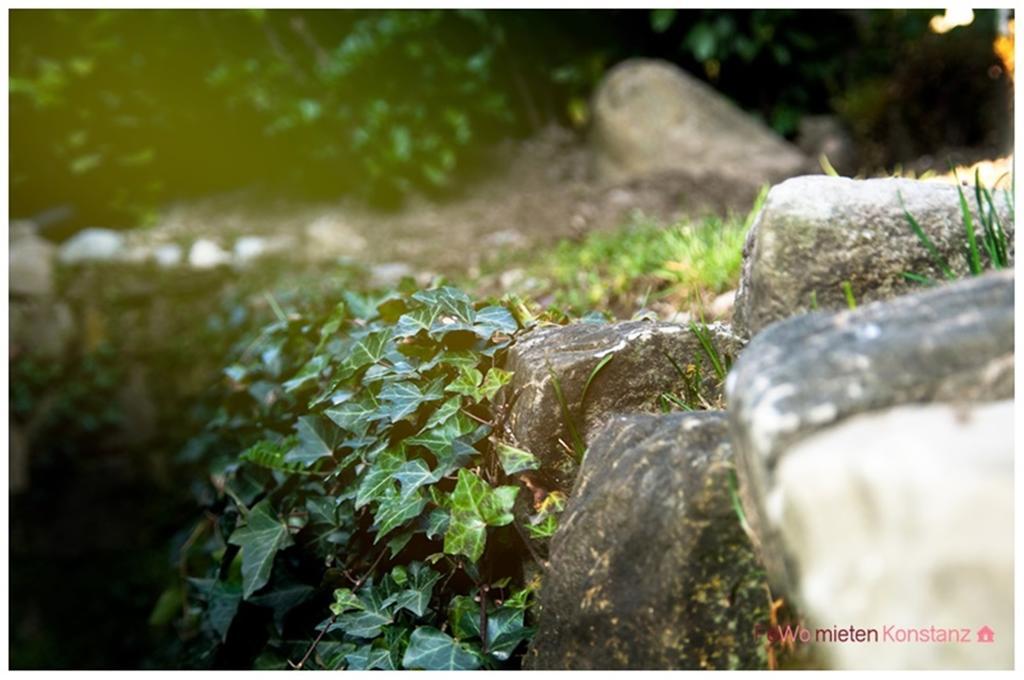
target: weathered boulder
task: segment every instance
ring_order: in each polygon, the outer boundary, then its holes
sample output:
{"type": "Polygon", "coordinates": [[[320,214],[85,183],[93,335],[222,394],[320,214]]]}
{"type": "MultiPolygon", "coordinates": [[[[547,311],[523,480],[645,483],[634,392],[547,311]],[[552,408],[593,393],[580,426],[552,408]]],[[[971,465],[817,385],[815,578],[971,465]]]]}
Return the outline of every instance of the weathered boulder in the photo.
{"type": "Polygon", "coordinates": [[[61,245],[57,258],[64,264],[74,264],[95,261],[107,261],[120,259],[125,253],[125,239],[123,234],[114,230],[102,228],[87,228],[77,233],[61,245]]]}
{"type": "MultiPolygon", "coordinates": [[[[775,591],[794,595],[823,625],[868,626],[879,619],[858,620],[857,602],[876,602],[902,590],[904,584],[920,577],[936,600],[926,607],[917,589],[882,611],[902,616],[887,623],[928,627],[953,619],[935,614],[941,606],[965,622],[983,608],[997,622],[1003,613],[985,604],[1007,594],[1003,586],[977,579],[980,574],[1000,574],[1005,527],[980,533],[970,527],[981,519],[970,500],[979,489],[988,488],[993,508],[1012,503],[1012,488],[995,480],[1012,467],[1012,430],[1005,419],[987,431],[988,441],[956,419],[958,412],[971,419],[969,407],[884,411],[906,404],[966,405],[1013,399],[1014,308],[1013,273],[1003,271],[840,313],[812,313],[771,325],[752,339],[725,382],[744,510],[775,591]],[[971,588],[991,588],[976,607],[953,608],[940,594],[947,585],[962,604],[971,588]],[[925,517],[941,518],[954,511],[974,520],[939,524],[934,532],[916,531],[925,517]],[[981,455],[971,475],[963,471],[975,452],[974,440],[994,453],[981,455]],[[842,553],[818,554],[826,540],[846,542],[842,553]],[[861,555],[860,562],[842,561],[851,554],[861,555]],[[963,477],[963,494],[952,492],[963,477]]],[[[906,645],[894,650],[899,666],[940,665],[953,657],[911,653],[906,645]]],[[[843,652],[838,663],[855,663],[843,652]]]]}
{"type": "Polygon", "coordinates": [[[765,647],[753,634],[755,624],[769,621],[769,600],[761,568],[731,502],[730,474],[732,459],[726,416],[718,411],[618,417],[611,420],[591,445],[551,546],[551,561],[542,585],[539,628],[524,663],[536,669],[669,669],[760,668],[766,665],[765,647]]]}
{"type": "MultiPolygon", "coordinates": [[[[792,178],[772,188],[746,239],[741,279],[732,320],[738,333],[750,337],[772,322],[815,308],[838,309],[848,306],[842,284],[848,280],[858,304],[894,297],[920,286],[904,277],[906,272],[941,280],[944,276],[907,221],[900,198],[956,274],[969,272],[965,251],[966,238],[956,186],[941,183],[899,179],[856,180],[822,175],[792,178]]],[[[1013,217],[1003,200],[996,200],[996,205],[1012,251],[1013,217]]],[[[980,248],[981,231],[972,189],[964,189],[973,207],[980,248]]]]}
{"type": "Polygon", "coordinates": [[[1013,401],[979,405],[913,404],[856,416],[801,441],[789,449],[778,465],[767,505],[780,511],[780,535],[800,574],[801,611],[818,627],[854,627],[879,631],[880,642],[866,653],[863,644],[821,644],[820,654],[833,669],[1013,669],[1014,622],[1014,564],[1013,401]],[[899,631],[886,640],[885,628],[895,624],[898,629],[937,629],[968,630],[966,644],[908,644],[898,641],[899,631]],[[986,625],[995,631],[994,643],[976,644],[978,631],[986,625]]]}
{"type": "MultiPolygon", "coordinates": [[[[721,396],[721,385],[698,339],[688,326],[647,321],[631,321],[611,324],[585,323],[538,328],[518,341],[509,352],[507,367],[515,374],[509,390],[509,432],[517,445],[534,453],[548,470],[558,470],[574,444],[572,430],[585,442],[616,412],[643,411],[658,412],[663,394],[679,394],[686,389],[686,380],[679,374],[699,365],[701,390],[712,404],[721,396]],[[568,413],[564,412],[558,396],[559,389],[564,397],[568,413]],[[594,373],[603,360],[608,362],[594,373]]],[[[742,346],[725,325],[708,325],[712,343],[723,360],[737,355],[742,346]]]]}
{"type": "Polygon", "coordinates": [[[737,183],[758,186],[810,171],[812,164],[799,150],[707,85],[668,62],[648,59],[631,59],[614,66],[597,88],[593,101],[593,142],[596,170],[602,179],[618,181],[656,171],[684,169],[694,175],[722,175],[723,168],[731,170],[737,183]]]}

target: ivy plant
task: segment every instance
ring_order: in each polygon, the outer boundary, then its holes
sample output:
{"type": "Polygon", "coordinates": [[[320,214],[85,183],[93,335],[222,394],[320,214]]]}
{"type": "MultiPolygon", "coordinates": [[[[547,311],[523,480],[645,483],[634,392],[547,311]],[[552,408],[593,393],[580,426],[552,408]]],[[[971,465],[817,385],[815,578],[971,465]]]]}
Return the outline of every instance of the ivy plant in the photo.
{"type": "Polygon", "coordinates": [[[477,304],[457,288],[442,286],[421,291],[410,287],[382,295],[346,293],[334,308],[320,314],[284,313],[250,342],[224,373],[228,390],[221,412],[202,436],[213,455],[210,477],[218,493],[183,546],[180,567],[186,578],[168,589],[180,589],[183,612],[179,626],[196,665],[250,665],[257,668],[390,669],[464,669],[516,667],[532,631],[530,624],[532,541],[553,533],[558,507],[535,508],[520,527],[515,510],[522,475],[538,467],[531,453],[501,441],[503,410],[498,405],[513,375],[501,367],[506,353],[521,332],[536,322],[525,305],[513,298],[477,304]]]}

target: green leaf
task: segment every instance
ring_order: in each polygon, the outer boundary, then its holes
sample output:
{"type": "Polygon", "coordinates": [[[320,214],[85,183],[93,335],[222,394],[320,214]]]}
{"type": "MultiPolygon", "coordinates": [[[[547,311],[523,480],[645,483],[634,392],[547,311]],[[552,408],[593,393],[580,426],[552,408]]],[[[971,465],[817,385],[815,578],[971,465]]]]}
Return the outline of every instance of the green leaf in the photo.
{"type": "Polygon", "coordinates": [[[360,592],[358,597],[362,606],[359,610],[345,612],[338,616],[332,625],[329,619],[318,626],[318,630],[327,627],[327,632],[342,630],[349,636],[363,638],[375,638],[381,634],[381,628],[393,622],[393,618],[389,611],[389,606],[385,604],[381,595],[377,589],[366,586],[360,592]]]}
{"type": "Polygon", "coordinates": [[[412,382],[405,381],[386,384],[378,394],[378,398],[389,407],[389,414],[392,424],[415,412],[425,399],[424,395],[416,384],[412,382]]]}
{"type": "Polygon", "coordinates": [[[276,517],[269,500],[263,500],[250,510],[245,526],[235,530],[229,538],[230,544],[241,546],[242,558],[243,596],[246,600],[267,583],[271,572],[274,558],[279,550],[292,545],[293,541],[285,524],[276,517]]]}
{"type": "Polygon", "coordinates": [[[329,608],[333,614],[338,615],[350,610],[361,610],[365,608],[361,600],[348,588],[339,588],[334,590],[334,601],[329,608]]]}
{"type": "Polygon", "coordinates": [[[392,338],[390,328],[383,328],[369,333],[355,342],[345,361],[345,365],[357,370],[368,365],[378,362],[386,353],[392,338]]]}
{"type": "Polygon", "coordinates": [[[296,428],[299,440],[299,444],[284,457],[285,462],[302,464],[307,468],[321,458],[330,457],[344,439],[344,432],[331,422],[317,415],[308,415],[299,417],[296,428]]]}
{"type": "Polygon", "coordinates": [[[328,409],[323,414],[340,427],[358,437],[366,434],[371,424],[376,421],[386,419],[389,415],[380,409],[380,405],[369,394],[364,394],[358,398],[344,403],[336,407],[328,409]]]}
{"type": "Polygon", "coordinates": [[[364,472],[359,485],[355,501],[355,509],[358,510],[372,501],[382,499],[389,490],[394,490],[394,475],[405,461],[401,454],[389,450],[380,454],[373,463],[364,472]]]}
{"type": "Polygon", "coordinates": [[[424,530],[427,538],[432,539],[443,534],[447,529],[449,525],[449,516],[448,512],[440,508],[436,508],[427,515],[424,530]]]}
{"type": "Polygon", "coordinates": [[[421,486],[437,482],[442,476],[431,470],[425,461],[418,459],[413,459],[405,463],[394,473],[394,477],[401,485],[403,494],[411,493],[421,486]]]}
{"type": "Polygon", "coordinates": [[[490,339],[495,333],[514,334],[518,329],[518,324],[513,316],[506,308],[499,306],[489,306],[477,311],[474,329],[477,334],[484,339],[490,339]]]}
{"type": "Polygon", "coordinates": [[[393,604],[396,609],[406,609],[417,617],[425,616],[432,594],[434,585],[440,580],[441,575],[421,562],[414,562],[409,566],[407,587],[385,600],[385,604],[393,604]]]}
{"type": "Polygon", "coordinates": [[[374,515],[377,534],[377,541],[394,529],[415,518],[421,513],[427,502],[418,488],[410,493],[400,493],[391,486],[379,500],[377,509],[374,515]]]}
{"type": "Polygon", "coordinates": [[[431,627],[418,627],[412,634],[402,662],[405,669],[440,670],[474,670],[480,668],[482,660],[478,652],[466,644],[458,642],[443,632],[431,627]]]}
{"type": "Polygon", "coordinates": [[[402,315],[397,322],[395,329],[395,337],[400,339],[413,336],[417,334],[421,331],[430,331],[441,311],[435,307],[421,307],[402,315]]]}
{"type": "Polygon", "coordinates": [[[512,507],[519,487],[503,486],[492,490],[488,484],[467,469],[460,469],[456,486],[450,497],[451,513],[450,524],[445,536],[444,551],[449,554],[464,554],[476,563],[484,551],[487,526],[505,526],[513,521],[512,507]]]}
{"type": "Polygon", "coordinates": [[[488,400],[492,400],[497,392],[505,385],[509,383],[512,377],[512,373],[496,367],[494,367],[489,370],[483,383],[480,388],[479,393],[488,400]]]}
{"type": "Polygon", "coordinates": [[[424,429],[429,429],[439,425],[443,424],[456,413],[461,409],[461,397],[452,397],[446,401],[432,413],[424,425],[424,429]]]}
{"type": "Polygon", "coordinates": [[[501,465],[506,474],[511,475],[527,470],[534,470],[539,468],[539,463],[533,454],[528,451],[500,442],[497,446],[497,452],[499,459],[501,465]]]}
{"type": "Polygon", "coordinates": [[[486,646],[488,654],[501,661],[507,660],[523,640],[529,639],[533,631],[524,625],[524,610],[511,608],[502,606],[487,616],[487,634],[488,642],[486,646]]]}
{"type": "Polygon", "coordinates": [[[478,386],[480,385],[483,379],[483,375],[477,368],[461,367],[458,377],[446,387],[446,391],[463,395],[471,398],[475,401],[479,400],[481,393],[478,386]]]}
{"type": "Polygon", "coordinates": [[[206,617],[210,625],[222,641],[226,640],[229,629],[237,613],[242,596],[241,589],[236,585],[217,580],[211,586],[207,599],[206,617]]]}

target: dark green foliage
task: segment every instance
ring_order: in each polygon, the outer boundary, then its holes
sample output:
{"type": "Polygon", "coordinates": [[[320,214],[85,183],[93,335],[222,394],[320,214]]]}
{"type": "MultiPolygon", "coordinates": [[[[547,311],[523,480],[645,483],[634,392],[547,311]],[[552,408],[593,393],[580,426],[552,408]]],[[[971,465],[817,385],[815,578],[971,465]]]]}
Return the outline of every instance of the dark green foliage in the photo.
{"type": "MultiPolygon", "coordinates": [[[[518,474],[537,467],[531,453],[496,442],[499,412],[491,403],[511,377],[499,364],[525,322],[512,304],[478,304],[453,287],[375,295],[347,292],[337,307],[312,315],[281,311],[281,319],[266,327],[225,372],[230,391],[211,429],[216,438],[212,474],[222,493],[198,528],[205,538],[183,547],[192,586],[181,628],[201,665],[237,664],[337,669],[439,669],[516,667],[520,644],[532,634],[525,618],[532,586],[524,582],[521,563],[530,559],[524,531],[511,530],[518,474]],[[242,630],[260,645],[246,648],[239,639],[242,630]]],[[[539,518],[535,534],[546,538],[555,527],[554,508],[539,518]]]]}

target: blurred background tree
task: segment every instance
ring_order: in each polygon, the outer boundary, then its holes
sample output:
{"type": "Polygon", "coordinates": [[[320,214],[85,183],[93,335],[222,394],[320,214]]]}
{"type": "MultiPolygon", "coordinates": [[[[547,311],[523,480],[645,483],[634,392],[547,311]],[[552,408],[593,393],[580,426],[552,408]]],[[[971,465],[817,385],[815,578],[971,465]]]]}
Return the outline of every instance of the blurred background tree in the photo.
{"type": "Polygon", "coordinates": [[[993,63],[994,16],[980,11],[972,24],[938,37],[927,30],[935,11],[503,11],[25,10],[11,13],[11,212],[24,217],[63,203],[75,208],[78,223],[138,224],[162,201],[254,185],[270,186],[293,195],[326,197],[353,194],[383,205],[396,205],[410,192],[444,193],[481,170],[481,151],[501,139],[523,136],[550,122],[585,128],[589,93],[608,67],[629,56],[665,57],[704,79],[785,135],[793,136],[803,115],[838,111],[861,138],[910,139],[870,159],[882,165],[905,161],[933,142],[950,139],[960,145],[993,143],[984,137],[999,78],[978,79],[973,68],[993,63]],[[908,87],[914,89],[916,110],[901,104],[908,87]],[[897,118],[898,133],[886,134],[897,118]]]}

